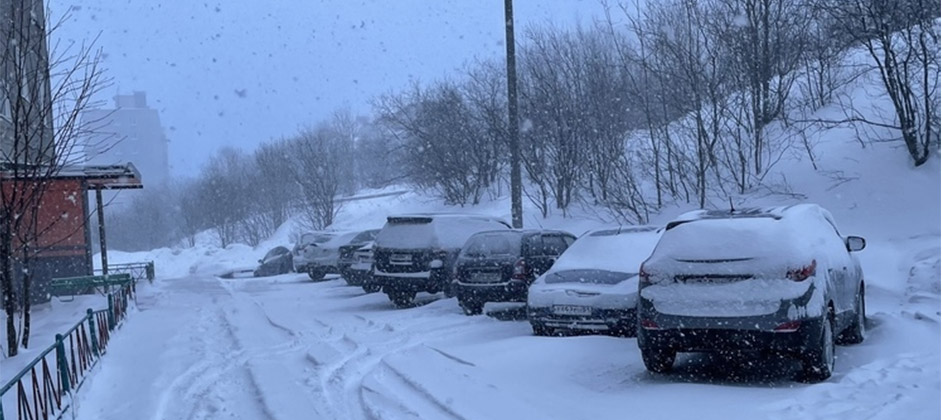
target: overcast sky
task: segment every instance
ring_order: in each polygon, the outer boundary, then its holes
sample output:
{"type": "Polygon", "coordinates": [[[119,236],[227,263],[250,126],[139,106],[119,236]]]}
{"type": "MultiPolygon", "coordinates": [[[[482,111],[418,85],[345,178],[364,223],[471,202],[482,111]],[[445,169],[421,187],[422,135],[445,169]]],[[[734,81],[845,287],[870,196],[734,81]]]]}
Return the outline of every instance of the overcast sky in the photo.
{"type": "MultiPolygon", "coordinates": [[[[224,145],[236,145],[249,152],[261,142],[295,133],[300,128],[326,119],[336,109],[347,106],[360,115],[370,113],[369,99],[383,93],[400,90],[412,80],[428,81],[452,75],[475,57],[503,57],[503,0],[287,1],[234,1],[218,2],[182,1],[54,0],[49,10],[55,18],[71,7],[71,18],[57,35],[63,40],[91,39],[100,33],[98,44],[105,50],[107,72],[115,80],[106,97],[141,90],[146,91],[150,106],[159,110],[170,144],[171,172],[175,175],[193,175],[214,151],[224,145]]],[[[585,25],[602,16],[604,9],[598,0],[573,0],[561,1],[515,0],[517,34],[527,25],[550,22],[563,26],[585,25]]]]}

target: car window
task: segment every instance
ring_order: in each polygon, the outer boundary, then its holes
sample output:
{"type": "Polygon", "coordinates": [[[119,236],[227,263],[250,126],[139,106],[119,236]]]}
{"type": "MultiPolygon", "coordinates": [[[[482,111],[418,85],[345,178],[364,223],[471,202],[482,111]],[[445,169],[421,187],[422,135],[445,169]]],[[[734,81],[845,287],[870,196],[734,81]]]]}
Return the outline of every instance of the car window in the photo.
{"type": "Polygon", "coordinates": [[[349,243],[356,244],[368,242],[374,240],[375,237],[378,230],[368,230],[360,233],[353,238],[349,243]]]}
{"type": "Polygon", "coordinates": [[[564,236],[563,238],[566,244],[566,248],[568,249],[568,247],[572,245],[575,242],[576,238],[571,236],[564,236]]]}
{"type": "Polygon", "coordinates": [[[543,255],[558,256],[562,254],[568,246],[562,236],[556,235],[547,235],[543,237],[543,255]]]}
{"type": "Polygon", "coordinates": [[[490,234],[479,234],[470,238],[463,249],[461,254],[468,257],[483,256],[508,255],[516,255],[519,251],[519,236],[512,235],[490,234]]]}
{"type": "Polygon", "coordinates": [[[526,248],[527,255],[534,256],[543,255],[543,248],[542,235],[536,234],[528,237],[525,244],[526,248]]]}

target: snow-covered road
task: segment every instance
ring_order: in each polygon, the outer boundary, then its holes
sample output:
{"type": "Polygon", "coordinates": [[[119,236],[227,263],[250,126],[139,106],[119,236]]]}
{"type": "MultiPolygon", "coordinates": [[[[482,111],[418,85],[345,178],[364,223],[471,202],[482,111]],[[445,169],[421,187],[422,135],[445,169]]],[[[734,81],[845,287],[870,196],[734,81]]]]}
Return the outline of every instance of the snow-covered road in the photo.
{"type": "Polygon", "coordinates": [[[529,418],[550,419],[609,418],[684,419],[772,418],[777,419],[851,418],[898,419],[938,418],[940,389],[938,301],[905,302],[921,295],[871,286],[869,298],[872,331],[864,345],[839,348],[837,373],[826,383],[807,385],[792,381],[797,364],[784,360],[767,363],[755,357],[728,358],[700,355],[682,357],[670,375],[650,375],[642,365],[635,340],[602,336],[534,337],[525,321],[500,321],[514,314],[514,307],[488,307],[493,316],[464,317],[454,300],[431,295],[419,296],[423,304],[406,310],[395,310],[383,294],[368,295],[338,279],[313,284],[305,276],[292,274],[265,279],[224,279],[197,276],[165,280],[141,291],[137,311],[114,339],[106,357],[80,395],[76,416],[82,419],[192,419],[225,418],[256,419],[470,419],[529,418]]]}

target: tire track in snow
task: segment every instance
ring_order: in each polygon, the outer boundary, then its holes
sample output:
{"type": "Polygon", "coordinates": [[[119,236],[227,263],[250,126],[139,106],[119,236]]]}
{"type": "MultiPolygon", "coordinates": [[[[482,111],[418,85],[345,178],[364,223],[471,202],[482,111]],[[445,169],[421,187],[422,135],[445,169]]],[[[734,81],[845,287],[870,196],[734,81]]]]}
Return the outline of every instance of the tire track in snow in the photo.
{"type": "Polygon", "coordinates": [[[232,400],[244,404],[238,407],[238,412],[262,419],[272,419],[267,410],[261,403],[259,386],[251,377],[245,366],[243,351],[230,351],[235,345],[235,338],[231,334],[227,320],[219,309],[208,315],[202,315],[194,331],[198,349],[201,353],[202,359],[187,369],[171,382],[167,390],[161,395],[153,418],[158,420],[167,419],[183,419],[198,420],[216,418],[234,408],[232,400]]]}
{"type": "MultiPolygon", "coordinates": [[[[464,418],[429,392],[397,371],[398,376],[403,377],[394,387],[405,387],[405,399],[399,399],[393,404],[380,394],[378,388],[384,388],[387,393],[403,393],[399,389],[390,389],[378,383],[371,387],[364,383],[378,377],[389,377],[390,373],[385,360],[387,356],[425,346],[423,338],[405,334],[387,322],[377,322],[356,314],[350,318],[355,320],[354,325],[344,325],[349,332],[324,343],[312,346],[309,350],[306,359],[312,366],[319,378],[309,381],[319,387],[324,399],[324,403],[334,408],[335,418],[376,420],[386,418],[396,419],[405,417],[429,418],[417,415],[416,408],[427,413],[430,407],[437,407],[436,417],[464,418]],[[385,412],[390,409],[394,410],[395,414],[385,412]],[[376,405],[385,406],[385,411],[376,405]],[[414,408],[409,404],[419,404],[414,408]],[[358,328],[363,324],[367,328],[358,328]]],[[[428,332],[442,336],[462,334],[455,324],[440,325],[428,332]]],[[[439,350],[428,347],[453,363],[471,367],[476,365],[439,350]]]]}

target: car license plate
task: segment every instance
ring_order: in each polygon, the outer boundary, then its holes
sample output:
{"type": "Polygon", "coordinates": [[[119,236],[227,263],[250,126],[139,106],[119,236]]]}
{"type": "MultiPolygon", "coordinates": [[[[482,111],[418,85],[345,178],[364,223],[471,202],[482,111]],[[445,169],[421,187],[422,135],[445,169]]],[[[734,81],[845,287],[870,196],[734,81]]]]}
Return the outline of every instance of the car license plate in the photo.
{"type": "Polygon", "coordinates": [[[495,272],[475,272],[470,275],[470,282],[477,283],[495,283],[500,282],[501,278],[499,273],[495,272]]]}
{"type": "Polygon", "coordinates": [[[392,254],[389,259],[390,263],[396,265],[412,265],[412,254],[392,254]]]}
{"type": "Polygon", "coordinates": [[[575,315],[582,316],[591,315],[592,311],[591,307],[582,306],[574,305],[553,305],[553,313],[561,315],[575,315]]]}

